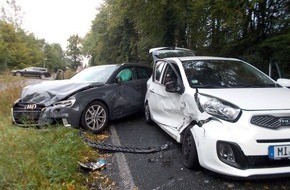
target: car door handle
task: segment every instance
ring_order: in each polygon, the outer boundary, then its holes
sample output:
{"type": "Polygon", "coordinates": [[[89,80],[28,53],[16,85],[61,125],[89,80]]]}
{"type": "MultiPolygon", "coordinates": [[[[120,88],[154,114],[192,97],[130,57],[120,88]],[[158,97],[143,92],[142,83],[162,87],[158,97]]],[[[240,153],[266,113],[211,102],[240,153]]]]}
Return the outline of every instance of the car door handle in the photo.
{"type": "Polygon", "coordinates": [[[150,89],[150,92],[154,94],[155,93],[153,89],[150,89]]]}

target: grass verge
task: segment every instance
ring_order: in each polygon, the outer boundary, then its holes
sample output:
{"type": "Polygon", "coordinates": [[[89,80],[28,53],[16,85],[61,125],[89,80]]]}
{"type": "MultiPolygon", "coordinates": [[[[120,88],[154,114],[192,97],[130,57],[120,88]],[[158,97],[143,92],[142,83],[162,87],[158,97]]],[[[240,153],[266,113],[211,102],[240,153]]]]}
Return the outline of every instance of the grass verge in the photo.
{"type": "MultiPolygon", "coordinates": [[[[100,184],[97,186],[107,186],[111,185],[106,177],[101,175],[98,171],[95,172],[85,173],[79,168],[78,161],[82,162],[96,160],[99,156],[97,151],[87,146],[80,137],[78,129],[67,128],[60,126],[50,126],[44,129],[28,128],[17,127],[11,124],[10,110],[13,103],[19,96],[22,87],[20,83],[13,81],[13,85],[11,85],[11,80],[2,77],[0,79],[2,85],[7,81],[9,84],[5,90],[1,90],[0,105],[1,103],[0,120],[0,189],[68,189],[72,190],[77,189],[87,189],[92,184],[100,184]]],[[[104,135],[96,136],[95,134],[94,139],[104,138],[104,135]]]]}

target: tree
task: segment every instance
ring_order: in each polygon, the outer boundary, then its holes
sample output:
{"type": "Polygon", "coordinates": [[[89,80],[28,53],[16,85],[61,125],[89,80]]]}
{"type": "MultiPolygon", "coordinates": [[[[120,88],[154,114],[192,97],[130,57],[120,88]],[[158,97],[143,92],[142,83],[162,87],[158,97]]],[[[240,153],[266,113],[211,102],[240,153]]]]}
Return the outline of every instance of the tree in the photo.
{"type": "Polygon", "coordinates": [[[36,39],[33,33],[28,33],[21,29],[22,19],[22,15],[21,7],[17,5],[16,0],[8,0],[1,6],[0,35],[0,72],[4,71],[8,69],[20,69],[26,67],[33,66],[46,67],[50,69],[50,70],[58,68],[65,69],[65,55],[59,44],[51,44],[46,43],[44,39],[36,39]]]}
{"type": "Polygon", "coordinates": [[[9,68],[15,68],[19,66],[20,66],[20,68],[31,62],[29,54],[29,49],[27,48],[25,43],[20,33],[17,33],[13,25],[7,23],[1,22],[0,25],[0,35],[1,33],[0,39],[3,49],[6,53],[2,59],[4,62],[0,64],[5,64],[9,68]]]}
{"type": "Polygon", "coordinates": [[[55,72],[59,69],[65,70],[66,69],[66,65],[65,54],[62,49],[60,45],[61,44],[57,44],[53,43],[54,44],[45,44],[44,49],[44,51],[45,57],[43,61],[44,67],[48,67],[49,68],[55,72]]]}
{"type": "Polygon", "coordinates": [[[69,42],[66,53],[68,57],[71,61],[72,63],[71,65],[72,69],[76,71],[79,66],[82,65],[83,58],[82,51],[82,39],[77,35],[72,35],[67,41],[69,42]]]}
{"type": "Polygon", "coordinates": [[[99,64],[115,62],[138,61],[146,60],[149,48],[161,46],[177,46],[190,48],[197,52],[198,55],[211,55],[233,57],[241,58],[252,63],[259,68],[265,71],[270,61],[274,59],[285,63],[290,61],[290,51],[288,47],[290,31],[289,27],[290,21],[290,5],[289,0],[238,0],[234,1],[222,0],[150,0],[137,1],[135,0],[106,0],[96,16],[90,32],[85,38],[84,48],[92,54],[92,64],[99,64]]]}
{"type": "Polygon", "coordinates": [[[24,13],[22,12],[21,7],[17,4],[16,0],[6,0],[4,4],[1,7],[1,20],[8,23],[12,24],[16,29],[20,29],[23,21],[23,17],[24,13]]]}

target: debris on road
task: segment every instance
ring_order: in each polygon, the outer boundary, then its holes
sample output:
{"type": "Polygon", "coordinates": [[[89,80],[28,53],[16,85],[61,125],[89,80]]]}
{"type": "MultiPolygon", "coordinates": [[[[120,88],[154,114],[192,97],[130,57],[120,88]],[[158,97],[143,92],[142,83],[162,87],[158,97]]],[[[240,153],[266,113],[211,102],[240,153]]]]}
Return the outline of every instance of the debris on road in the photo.
{"type": "Polygon", "coordinates": [[[106,164],[106,160],[100,159],[95,162],[90,162],[84,163],[78,162],[80,166],[84,169],[88,169],[93,171],[101,168],[105,166],[106,164]]]}
{"type": "Polygon", "coordinates": [[[95,141],[89,139],[85,136],[83,131],[80,130],[80,135],[87,145],[92,147],[95,148],[106,151],[120,152],[135,153],[149,153],[158,152],[169,149],[171,143],[169,142],[160,146],[144,147],[123,146],[119,146],[108,144],[106,144],[95,141]]]}

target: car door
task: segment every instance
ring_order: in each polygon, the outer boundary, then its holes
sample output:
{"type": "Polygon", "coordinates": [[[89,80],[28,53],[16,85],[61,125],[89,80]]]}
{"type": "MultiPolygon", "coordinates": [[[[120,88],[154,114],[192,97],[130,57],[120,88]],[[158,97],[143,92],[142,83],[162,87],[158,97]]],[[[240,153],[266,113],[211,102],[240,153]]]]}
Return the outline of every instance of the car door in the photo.
{"type": "Polygon", "coordinates": [[[32,76],[33,72],[33,68],[25,68],[23,72],[22,73],[23,76],[32,76]]]}
{"type": "Polygon", "coordinates": [[[151,117],[152,117],[154,121],[160,124],[167,130],[173,133],[182,125],[184,117],[182,113],[181,94],[176,92],[167,92],[165,86],[166,83],[177,83],[177,75],[179,75],[178,70],[177,64],[174,70],[173,68],[174,66],[164,61],[159,61],[155,63],[155,68],[153,76],[153,81],[149,88],[150,97],[148,101],[151,113],[151,117]]]}
{"type": "Polygon", "coordinates": [[[114,103],[114,115],[117,115],[117,117],[121,117],[134,113],[138,112],[144,109],[143,102],[144,104],[144,98],[146,90],[146,82],[151,74],[150,69],[148,70],[144,70],[140,67],[136,68],[133,66],[126,66],[128,67],[123,67],[116,75],[117,80],[118,78],[118,84],[115,89],[115,95],[116,93],[118,97],[118,101],[114,103]]]}
{"type": "Polygon", "coordinates": [[[138,110],[143,110],[144,108],[144,101],[147,89],[147,82],[150,77],[152,73],[152,69],[150,68],[138,66],[135,66],[135,71],[134,78],[136,79],[135,82],[135,86],[136,90],[138,93],[136,100],[136,106],[138,110]]]}
{"type": "Polygon", "coordinates": [[[37,68],[33,68],[30,74],[30,76],[34,77],[37,76],[38,76],[39,70],[37,68]]]}

